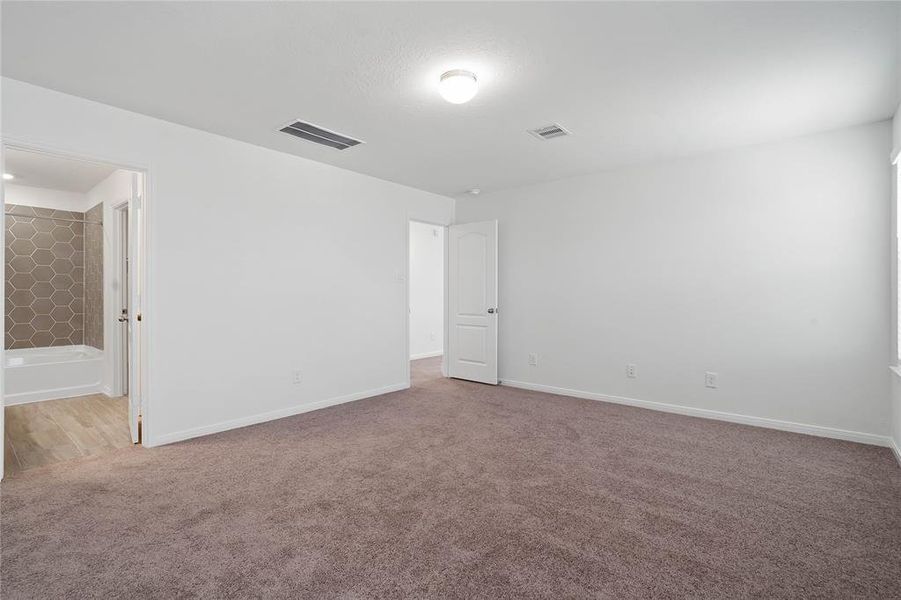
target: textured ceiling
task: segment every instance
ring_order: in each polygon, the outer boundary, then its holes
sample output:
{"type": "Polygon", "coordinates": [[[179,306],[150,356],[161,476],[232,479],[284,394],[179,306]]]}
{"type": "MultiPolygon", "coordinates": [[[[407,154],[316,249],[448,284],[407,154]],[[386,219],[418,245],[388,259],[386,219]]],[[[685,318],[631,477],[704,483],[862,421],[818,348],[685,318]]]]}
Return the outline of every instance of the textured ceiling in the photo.
{"type": "Polygon", "coordinates": [[[6,76],[450,196],[475,186],[487,191],[638,163],[772,140],[884,119],[892,114],[898,99],[898,3],[302,3],[164,2],[89,3],[2,2],[2,72],[6,76]],[[343,151],[317,146],[275,131],[296,117],[363,139],[367,144],[343,151]],[[442,101],[435,88],[440,72],[465,67],[479,74],[482,90],[471,103],[457,106],[442,101]],[[541,142],[525,133],[525,129],[557,122],[574,132],[573,137],[541,142]]]}

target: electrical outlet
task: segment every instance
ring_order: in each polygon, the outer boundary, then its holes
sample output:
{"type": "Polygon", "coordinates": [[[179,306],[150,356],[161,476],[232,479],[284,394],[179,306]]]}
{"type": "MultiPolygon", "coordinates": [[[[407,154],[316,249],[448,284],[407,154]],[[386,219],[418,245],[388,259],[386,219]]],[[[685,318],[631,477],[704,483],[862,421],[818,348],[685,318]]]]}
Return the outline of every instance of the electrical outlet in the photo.
{"type": "Polygon", "coordinates": [[[705,374],[705,385],[707,388],[711,388],[715,389],[718,388],[718,374],[714,372],[707,371],[705,374]]]}
{"type": "Polygon", "coordinates": [[[528,364],[531,366],[538,366],[538,354],[536,353],[530,353],[528,356],[528,364]]]}
{"type": "Polygon", "coordinates": [[[632,378],[636,378],[637,376],[637,365],[631,363],[627,365],[626,370],[627,377],[632,378]]]}
{"type": "Polygon", "coordinates": [[[299,384],[302,382],[302,378],[301,373],[299,370],[295,370],[292,374],[292,378],[293,384],[299,384]]]}

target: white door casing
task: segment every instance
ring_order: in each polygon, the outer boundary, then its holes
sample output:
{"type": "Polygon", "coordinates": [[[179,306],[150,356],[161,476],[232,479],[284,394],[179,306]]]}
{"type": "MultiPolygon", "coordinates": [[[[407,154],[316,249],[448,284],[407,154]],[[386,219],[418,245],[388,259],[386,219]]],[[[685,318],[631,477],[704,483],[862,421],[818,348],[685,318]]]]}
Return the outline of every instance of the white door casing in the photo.
{"type": "Polygon", "coordinates": [[[141,262],[143,258],[140,254],[139,233],[143,215],[143,177],[135,172],[132,176],[132,198],[129,204],[128,217],[128,312],[129,316],[128,327],[128,361],[129,419],[133,443],[140,442],[139,421],[142,415],[142,402],[139,367],[140,363],[141,310],[140,291],[141,262]]]}
{"type": "Polygon", "coordinates": [[[495,385],[498,381],[497,372],[497,336],[498,332],[497,277],[497,221],[453,225],[448,228],[449,240],[448,314],[449,318],[448,376],[495,385]]]}

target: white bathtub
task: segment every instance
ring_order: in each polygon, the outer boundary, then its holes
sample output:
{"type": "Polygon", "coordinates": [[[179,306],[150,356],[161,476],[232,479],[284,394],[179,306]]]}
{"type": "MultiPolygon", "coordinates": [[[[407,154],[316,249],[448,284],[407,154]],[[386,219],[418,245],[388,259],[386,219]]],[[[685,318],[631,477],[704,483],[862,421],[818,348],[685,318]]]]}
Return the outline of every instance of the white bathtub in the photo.
{"type": "Polygon", "coordinates": [[[103,352],[93,347],[82,345],[6,350],[5,387],[5,404],[9,405],[98,393],[101,391],[103,367],[103,352]]]}

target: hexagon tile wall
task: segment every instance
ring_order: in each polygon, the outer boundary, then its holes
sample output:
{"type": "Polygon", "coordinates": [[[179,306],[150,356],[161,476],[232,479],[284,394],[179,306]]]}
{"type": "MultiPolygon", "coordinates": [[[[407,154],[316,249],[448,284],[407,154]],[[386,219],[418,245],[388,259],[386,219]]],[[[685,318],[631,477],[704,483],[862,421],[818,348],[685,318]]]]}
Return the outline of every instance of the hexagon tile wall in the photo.
{"type": "MultiPolygon", "coordinates": [[[[43,218],[32,218],[6,215],[6,312],[5,347],[9,349],[82,344],[84,339],[84,223],[43,218]]],[[[22,215],[84,220],[83,213],[7,204],[6,211],[22,215]]]]}
{"type": "Polygon", "coordinates": [[[103,344],[103,204],[99,203],[92,208],[85,212],[84,243],[84,344],[102,350],[103,344]]]}

